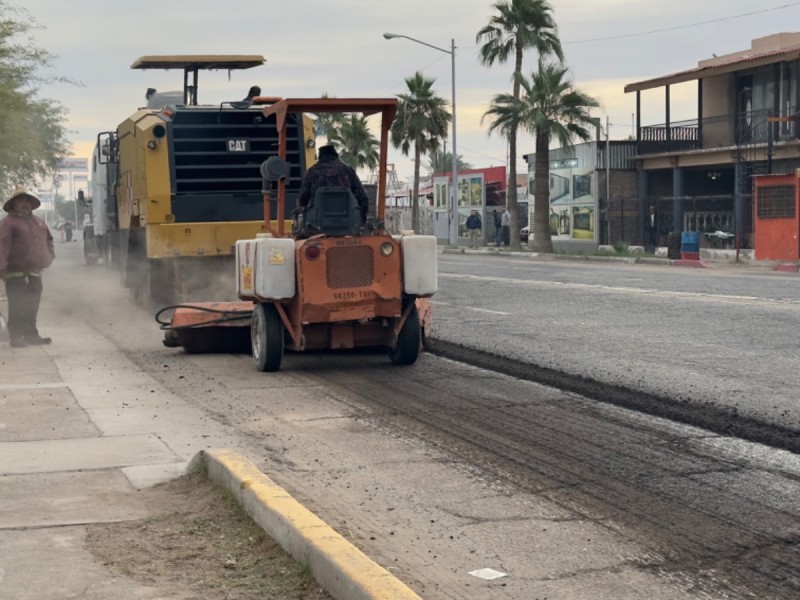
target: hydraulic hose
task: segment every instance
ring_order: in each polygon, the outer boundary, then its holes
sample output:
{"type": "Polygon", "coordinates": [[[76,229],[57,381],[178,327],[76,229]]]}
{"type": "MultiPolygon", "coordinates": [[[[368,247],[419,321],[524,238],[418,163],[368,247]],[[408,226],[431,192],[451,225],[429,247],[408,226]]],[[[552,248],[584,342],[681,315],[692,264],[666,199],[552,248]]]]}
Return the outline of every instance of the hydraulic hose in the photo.
{"type": "Polygon", "coordinates": [[[205,327],[233,321],[237,321],[251,319],[253,310],[224,310],[207,307],[188,304],[179,304],[165,307],[159,310],[155,315],[155,319],[159,324],[161,330],[178,330],[205,327]],[[163,320],[162,316],[165,312],[179,308],[186,308],[208,313],[210,316],[209,320],[180,326],[173,326],[171,322],[163,320]]]}

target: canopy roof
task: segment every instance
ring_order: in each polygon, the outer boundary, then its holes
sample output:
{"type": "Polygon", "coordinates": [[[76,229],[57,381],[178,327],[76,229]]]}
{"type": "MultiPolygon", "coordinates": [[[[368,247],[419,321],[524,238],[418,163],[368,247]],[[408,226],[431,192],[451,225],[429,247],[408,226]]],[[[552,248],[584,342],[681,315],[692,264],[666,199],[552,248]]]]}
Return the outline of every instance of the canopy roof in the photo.
{"type": "Polygon", "coordinates": [[[760,51],[751,51],[736,53],[726,56],[717,57],[701,62],[700,66],[687,70],[626,85],[624,89],[625,93],[657,88],[734,72],[746,68],[752,68],[800,58],[800,44],[794,44],[780,48],[760,51]]]}
{"type": "Polygon", "coordinates": [[[267,61],[262,55],[154,55],[140,57],[131,65],[131,69],[186,69],[223,70],[246,69],[262,65],[267,61]]]}

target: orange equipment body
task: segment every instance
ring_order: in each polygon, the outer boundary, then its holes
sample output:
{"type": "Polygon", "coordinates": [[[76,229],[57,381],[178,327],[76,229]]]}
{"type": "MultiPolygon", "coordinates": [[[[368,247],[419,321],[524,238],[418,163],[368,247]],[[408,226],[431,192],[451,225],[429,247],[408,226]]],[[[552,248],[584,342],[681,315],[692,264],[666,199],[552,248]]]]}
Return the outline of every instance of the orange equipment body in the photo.
{"type": "MultiPolygon", "coordinates": [[[[263,164],[265,215],[269,215],[272,202],[276,202],[276,226],[264,219],[269,233],[237,242],[238,295],[243,303],[214,303],[211,309],[231,313],[249,308],[254,312],[249,322],[252,353],[257,369],[264,371],[279,370],[284,348],[296,351],[384,346],[394,364],[407,365],[415,362],[423,341],[430,333],[433,318],[430,298],[436,290],[436,239],[432,236],[418,236],[406,231],[403,235],[391,235],[384,228],[386,173],[389,130],[397,108],[397,99],[282,99],[262,109],[265,116],[275,115],[278,129],[278,158],[286,161],[286,125],[290,115],[309,112],[319,114],[341,112],[382,116],[376,203],[368,221],[344,232],[339,230],[285,231],[286,216],[284,212],[286,190],[279,163],[263,164]],[[273,183],[277,188],[276,198],[269,191],[273,183]]],[[[189,340],[209,317],[189,308],[175,310],[172,327],[191,334],[182,336],[189,340]]]]}
{"type": "MultiPolygon", "coordinates": [[[[401,271],[399,244],[387,234],[373,236],[351,237],[331,237],[319,236],[296,241],[296,295],[286,302],[275,303],[291,341],[293,350],[354,348],[364,346],[387,345],[396,333],[386,327],[385,322],[401,319],[403,313],[401,271]],[[392,253],[385,257],[381,252],[381,246],[391,244],[392,253]]],[[[255,296],[256,302],[271,302],[271,300],[255,296]]]]}

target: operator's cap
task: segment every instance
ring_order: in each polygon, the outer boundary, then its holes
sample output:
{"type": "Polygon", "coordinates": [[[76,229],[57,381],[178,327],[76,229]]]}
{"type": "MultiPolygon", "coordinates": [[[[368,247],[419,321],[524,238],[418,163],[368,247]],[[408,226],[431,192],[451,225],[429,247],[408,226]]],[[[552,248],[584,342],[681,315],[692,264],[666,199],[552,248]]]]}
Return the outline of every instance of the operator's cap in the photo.
{"type": "Polygon", "coordinates": [[[321,157],[325,155],[337,157],[339,156],[337,151],[334,145],[328,144],[329,145],[324,145],[319,148],[319,156],[321,157]]]}
{"type": "Polygon", "coordinates": [[[36,209],[40,207],[41,203],[39,199],[24,188],[19,187],[15,190],[10,198],[3,204],[3,210],[10,213],[13,209],[14,204],[17,199],[25,198],[30,199],[33,203],[33,209],[36,209]]]}

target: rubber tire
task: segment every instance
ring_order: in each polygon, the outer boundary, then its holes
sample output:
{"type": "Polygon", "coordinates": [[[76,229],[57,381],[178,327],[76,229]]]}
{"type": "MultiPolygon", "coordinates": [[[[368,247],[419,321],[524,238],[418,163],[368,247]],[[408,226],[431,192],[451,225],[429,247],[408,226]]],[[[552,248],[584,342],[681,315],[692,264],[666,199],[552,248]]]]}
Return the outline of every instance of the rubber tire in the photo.
{"type": "Polygon", "coordinates": [[[389,349],[389,356],[393,364],[398,365],[410,365],[415,363],[420,353],[421,339],[421,327],[418,313],[416,305],[413,305],[403,326],[397,337],[397,342],[395,347],[389,349]]]}
{"type": "Polygon", "coordinates": [[[268,303],[258,303],[254,309],[251,322],[251,348],[254,364],[259,371],[279,371],[284,351],[284,327],[275,305],[268,303]]]}
{"type": "Polygon", "coordinates": [[[84,254],[85,262],[87,266],[92,266],[96,265],[99,261],[100,255],[95,245],[94,251],[88,248],[84,241],[84,254]]]}

